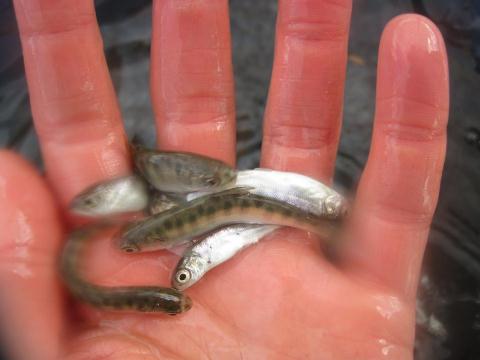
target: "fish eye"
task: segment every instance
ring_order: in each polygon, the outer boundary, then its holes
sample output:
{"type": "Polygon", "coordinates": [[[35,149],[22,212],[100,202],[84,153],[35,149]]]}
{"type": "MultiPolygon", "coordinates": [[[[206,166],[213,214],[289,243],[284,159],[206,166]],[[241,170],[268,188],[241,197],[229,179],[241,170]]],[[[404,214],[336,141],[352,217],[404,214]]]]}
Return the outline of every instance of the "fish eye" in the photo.
{"type": "Polygon", "coordinates": [[[175,277],[176,281],[181,284],[185,284],[186,283],[191,279],[191,275],[190,271],[186,269],[181,269],[183,270],[178,271],[175,277]]]}
{"type": "Polygon", "coordinates": [[[213,177],[206,179],[206,183],[210,186],[215,186],[219,184],[219,180],[217,178],[213,177]]]}
{"type": "Polygon", "coordinates": [[[85,205],[89,206],[93,206],[96,205],[96,201],[92,198],[86,198],[84,201],[85,205]]]}
{"type": "Polygon", "coordinates": [[[139,250],[136,246],[132,245],[125,245],[121,247],[122,250],[128,253],[138,252],[137,251],[139,250]]]}

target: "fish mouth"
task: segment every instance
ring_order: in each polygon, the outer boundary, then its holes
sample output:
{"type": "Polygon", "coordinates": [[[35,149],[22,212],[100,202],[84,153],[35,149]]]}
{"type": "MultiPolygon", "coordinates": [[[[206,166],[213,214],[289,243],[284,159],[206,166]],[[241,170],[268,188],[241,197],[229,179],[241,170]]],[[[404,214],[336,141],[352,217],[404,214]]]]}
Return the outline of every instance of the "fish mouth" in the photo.
{"type": "Polygon", "coordinates": [[[69,206],[69,210],[73,213],[78,215],[87,216],[92,216],[93,211],[92,210],[87,208],[83,199],[78,197],[76,197],[70,202],[69,206]]]}
{"type": "Polygon", "coordinates": [[[325,210],[328,216],[334,218],[343,217],[347,214],[348,210],[348,205],[346,201],[342,196],[335,194],[336,195],[331,195],[325,199],[324,204],[325,210]]]}

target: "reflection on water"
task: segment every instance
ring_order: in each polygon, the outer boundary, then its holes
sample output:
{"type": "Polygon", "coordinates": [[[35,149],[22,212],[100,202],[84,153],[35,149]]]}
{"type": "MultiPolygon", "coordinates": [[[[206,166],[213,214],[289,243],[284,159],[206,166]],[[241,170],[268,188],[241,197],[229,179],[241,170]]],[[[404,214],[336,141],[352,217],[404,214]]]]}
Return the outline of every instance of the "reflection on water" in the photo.
{"type": "MultiPolygon", "coordinates": [[[[443,19],[442,29],[447,32],[451,68],[452,102],[447,159],[439,205],[432,230],[420,285],[417,313],[416,359],[469,359],[480,358],[478,347],[480,331],[480,144],[480,75],[475,72],[471,55],[479,45],[471,41],[477,33],[474,27],[459,34],[451,29],[458,25],[456,13],[453,23],[443,19]]],[[[411,9],[409,1],[387,0],[356,0],[354,8],[347,84],[345,97],[344,126],[340,147],[335,180],[340,187],[352,189],[356,186],[368,153],[375,93],[375,73],[377,48],[381,29],[391,17],[411,9]]],[[[258,165],[261,143],[261,123],[271,69],[276,1],[231,0],[234,64],[236,78],[238,161],[239,168],[252,168],[258,165]]],[[[155,143],[153,119],[148,90],[148,75],[151,21],[150,1],[125,1],[102,0],[96,2],[108,62],[119,99],[126,128],[129,136],[138,135],[149,144],[155,143]]],[[[16,149],[40,165],[40,158],[37,141],[32,129],[22,62],[9,1],[0,0],[0,21],[3,30],[0,40],[0,48],[9,48],[8,56],[3,52],[0,58],[0,145],[16,149]]],[[[451,9],[455,1],[413,1],[424,5],[433,17],[446,13],[443,7],[448,2],[451,9]]],[[[472,0],[469,4],[477,4],[478,0],[472,0]]],[[[473,24],[480,24],[478,16],[473,24]]],[[[445,14],[452,16],[452,9],[445,14]]]]}

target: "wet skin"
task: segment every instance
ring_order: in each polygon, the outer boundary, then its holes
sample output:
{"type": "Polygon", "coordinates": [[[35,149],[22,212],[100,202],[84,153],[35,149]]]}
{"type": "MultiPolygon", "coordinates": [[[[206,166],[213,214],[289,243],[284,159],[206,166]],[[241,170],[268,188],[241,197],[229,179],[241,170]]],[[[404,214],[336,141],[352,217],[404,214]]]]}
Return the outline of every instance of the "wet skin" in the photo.
{"type": "MultiPolygon", "coordinates": [[[[73,0],[15,0],[33,114],[45,161],[49,187],[30,165],[12,153],[0,152],[0,290],[0,304],[1,332],[13,359],[160,358],[313,358],[330,359],[375,358],[410,359],[413,351],[415,295],[420,267],[431,218],[436,205],[444,157],[448,101],[448,81],[446,55],[441,37],[433,24],[419,16],[407,15],[392,20],[385,29],[380,46],[377,85],[376,113],[371,149],[350,225],[350,240],[340,251],[340,264],[332,265],[320,252],[318,240],[294,229],[279,231],[275,237],[250,248],[235,259],[217,268],[187,292],[195,304],[189,312],[173,317],[163,315],[119,314],[72,306],[59,280],[57,259],[65,234],[65,209],[74,195],[93,183],[129,172],[127,151],[119,111],[108,73],[92,3],[73,0]]],[[[284,0],[279,2],[274,67],[264,123],[262,167],[300,172],[328,182],[332,177],[340,128],[351,1],[284,0]]],[[[200,1],[154,0],[151,87],[160,149],[188,151],[218,158],[233,165],[235,156],[234,102],[227,1],[200,1]]],[[[126,254],[114,249],[108,239],[96,242],[87,258],[90,278],[104,285],[166,285],[177,258],[170,253],[126,254]]]]}

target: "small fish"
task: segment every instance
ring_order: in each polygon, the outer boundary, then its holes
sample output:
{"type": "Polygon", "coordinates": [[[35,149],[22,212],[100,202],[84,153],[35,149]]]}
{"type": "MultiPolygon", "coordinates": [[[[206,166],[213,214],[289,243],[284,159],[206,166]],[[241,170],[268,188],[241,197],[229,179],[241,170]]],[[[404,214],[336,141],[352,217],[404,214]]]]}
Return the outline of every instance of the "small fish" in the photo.
{"type": "Polygon", "coordinates": [[[95,184],[89,187],[74,198],[70,205],[70,210],[76,214],[91,217],[99,217],[123,213],[134,212],[143,210],[148,206],[149,200],[148,184],[140,177],[136,175],[129,175],[95,184]]]}
{"type": "Polygon", "coordinates": [[[177,290],[171,288],[152,286],[133,286],[111,287],[96,285],[85,280],[79,272],[79,261],[80,254],[89,240],[95,237],[98,231],[104,229],[109,225],[106,223],[101,223],[78,229],[71,233],[65,245],[61,258],[61,270],[62,276],[68,288],[75,297],[100,309],[126,311],[153,312],[161,312],[173,315],[187,311],[193,306],[190,298],[177,290]]]}
{"type": "Polygon", "coordinates": [[[127,225],[119,234],[119,248],[127,252],[150,251],[169,248],[190,241],[197,237],[222,226],[239,223],[284,225],[302,229],[326,236],[337,226],[337,221],[320,217],[307,212],[289,204],[250,193],[248,188],[235,188],[207,195],[188,202],[183,206],[174,208],[140,221],[127,225]]]}
{"type": "MultiPolygon", "coordinates": [[[[317,180],[297,173],[258,168],[258,169],[238,171],[235,183],[230,187],[249,187],[251,193],[275,200],[284,202],[316,215],[324,217],[335,218],[344,216],[347,210],[347,201],[337,192],[330,187],[317,180]]],[[[204,195],[204,193],[193,193],[187,195],[187,200],[189,201],[204,195]]]]}
{"type": "Polygon", "coordinates": [[[244,249],[256,243],[262,238],[276,230],[279,227],[275,225],[248,225],[240,224],[226,227],[214,232],[195,244],[185,251],[177,265],[171,280],[172,287],[181,290],[185,290],[194,284],[199,280],[209,271],[215,267],[228,260],[244,249]]]}
{"type": "Polygon", "coordinates": [[[236,176],[236,170],[224,162],[197,154],[182,152],[172,152],[152,150],[137,146],[133,148],[133,156],[136,167],[148,182],[159,191],[170,193],[185,193],[197,191],[205,191],[226,186],[234,181],[236,176]]]}

